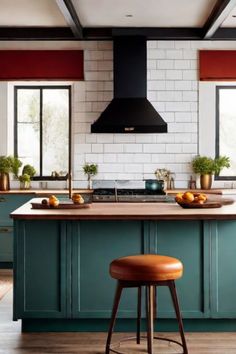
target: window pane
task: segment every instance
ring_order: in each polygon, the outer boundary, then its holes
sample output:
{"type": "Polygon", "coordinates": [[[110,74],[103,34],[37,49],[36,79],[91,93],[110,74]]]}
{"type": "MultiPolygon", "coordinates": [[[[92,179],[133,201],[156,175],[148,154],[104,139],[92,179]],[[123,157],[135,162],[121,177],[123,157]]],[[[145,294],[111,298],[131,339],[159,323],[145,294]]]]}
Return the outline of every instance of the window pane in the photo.
{"type": "Polygon", "coordinates": [[[235,153],[236,149],[236,141],[235,137],[236,123],[236,89],[234,88],[230,89],[220,89],[219,94],[219,155],[225,155],[230,158],[231,166],[229,169],[223,169],[220,175],[223,176],[236,176],[236,157],[235,153]]]}
{"type": "Polygon", "coordinates": [[[68,158],[69,136],[69,93],[67,89],[43,89],[43,133],[42,131],[43,138],[43,175],[51,175],[52,171],[55,171],[64,175],[68,172],[68,158]]]}
{"type": "Polygon", "coordinates": [[[17,151],[19,159],[23,162],[23,165],[30,164],[34,166],[38,175],[40,170],[39,161],[40,146],[39,141],[39,120],[40,120],[39,116],[40,106],[39,102],[40,98],[40,94],[39,90],[19,89],[17,92],[17,119],[18,123],[17,128],[17,135],[18,139],[17,144],[17,151]]]}

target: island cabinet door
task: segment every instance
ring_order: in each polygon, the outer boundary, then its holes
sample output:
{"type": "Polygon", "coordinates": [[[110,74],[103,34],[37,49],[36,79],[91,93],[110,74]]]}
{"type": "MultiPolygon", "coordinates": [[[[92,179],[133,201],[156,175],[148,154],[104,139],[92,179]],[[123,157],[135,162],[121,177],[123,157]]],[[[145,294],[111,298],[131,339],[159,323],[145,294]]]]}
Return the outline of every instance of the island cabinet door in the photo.
{"type": "Polygon", "coordinates": [[[57,318],[66,317],[66,259],[66,230],[60,222],[56,221],[45,221],[29,220],[27,221],[15,221],[15,254],[14,265],[15,271],[14,278],[15,282],[14,295],[14,319],[23,318],[57,318]]]}
{"type": "MultiPolygon", "coordinates": [[[[147,242],[145,245],[145,252],[160,254],[175,257],[182,261],[184,268],[183,275],[181,279],[176,280],[176,285],[182,314],[184,318],[204,318],[209,316],[209,244],[208,235],[205,235],[203,225],[201,221],[155,221],[145,223],[145,239],[147,242]]],[[[168,287],[157,287],[157,318],[173,318],[175,316],[168,287]]]]}
{"type": "MultiPolygon", "coordinates": [[[[138,254],[143,253],[143,230],[141,221],[81,221],[83,222],[73,224],[72,259],[72,316],[75,318],[110,318],[116,284],[116,281],[109,276],[109,265],[112,260],[116,258],[132,254],[138,254]]],[[[136,301],[137,289],[125,289],[122,296],[118,317],[122,318],[136,317],[136,301]]]]}
{"type": "Polygon", "coordinates": [[[216,318],[236,318],[236,221],[213,221],[208,223],[211,236],[212,251],[211,258],[211,317],[216,318]]]}

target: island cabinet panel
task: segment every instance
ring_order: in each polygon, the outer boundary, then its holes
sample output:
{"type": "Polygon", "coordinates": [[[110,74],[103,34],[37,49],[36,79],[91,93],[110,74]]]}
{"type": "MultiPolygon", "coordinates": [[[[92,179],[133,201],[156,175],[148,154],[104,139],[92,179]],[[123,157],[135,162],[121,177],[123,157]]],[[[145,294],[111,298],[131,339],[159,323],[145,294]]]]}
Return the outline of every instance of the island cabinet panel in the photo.
{"type": "Polygon", "coordinates": [[[67,316],[66,309],[66,303],[68,299],[66,292],[67,285],[66,282],[66,253],[67,249],[66,244],[66,233],[62,223],[55,221],[31,221],[23,222],[19,221],[16,223],[15,244],[15,267],[14,310],[14,318],[59,318],[67,316]]]}
{"type": "MultiPolygon", "coordinates": [[[[207,234],[204,235],[203,223],[200,221],[160,221],[158,222],[150,222],[146,227],[150,240],[146,246],[145,252],[148,252],[176,257],[182,261],[184,268],[183,275],[181,279],[176,280],[176,285],[179,296],[179,300],[183,317],[186,318],[202,318],[209,317],[209,243],[207,234]]],[[[157,316],[163,318],[173,318],[175,316],[169,290],[167,287],[158,287],[157,290],[158,311],[157,316]]]]}
{"type": "MultiPolygon", "coordinates": [[[[116,280],[112,279],[109,274],[109,264],[113,259],[124,256],[143,253],[143,229],[141,221],[95,221],[85,222],[81,221],[80,223],[73,223],[73,236],[72,277],[72,316],[75,318],[110,318],[116,284],[116,280]]],[[[137,289],[125,289],[121,301],[118,317],[123,318],[135,317],[136,313],[136,305],[137,289]]]]}
{"type": "Polygon", "coordinates": [[[211,276],[211,284],[212,288],[211,297],[211,313],[213,318],[236,318],[236,221],[222,221],[218,222],[216,221],[211,223],[211,242],[212,246],[211,269],[212,269],[211,276]]]}

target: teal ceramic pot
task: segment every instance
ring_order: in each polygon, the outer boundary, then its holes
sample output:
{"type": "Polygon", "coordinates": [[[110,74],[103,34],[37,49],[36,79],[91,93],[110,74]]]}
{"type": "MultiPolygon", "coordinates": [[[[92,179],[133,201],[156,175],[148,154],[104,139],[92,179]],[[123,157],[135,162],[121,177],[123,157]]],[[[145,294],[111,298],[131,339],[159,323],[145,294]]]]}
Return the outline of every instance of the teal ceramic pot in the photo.
{"type": "Polygon", "coordinates": [[[145,187],[147,190],[156,191],[163,191],[164,187],[164,182],[165,181],[161,180],[150,179],[145,181],[145,187]]]}

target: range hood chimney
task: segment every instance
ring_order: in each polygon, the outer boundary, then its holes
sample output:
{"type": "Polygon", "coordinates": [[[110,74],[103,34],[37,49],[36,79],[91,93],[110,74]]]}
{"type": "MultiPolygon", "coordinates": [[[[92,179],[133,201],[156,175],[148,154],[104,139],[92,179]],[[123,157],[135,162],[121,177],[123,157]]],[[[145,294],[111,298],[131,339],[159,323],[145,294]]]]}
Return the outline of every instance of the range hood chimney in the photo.
{"type": "Polygon", "coordinates": [[[114,98],[97,120],[91,125],[91,133],[167,133],[167,123],[161,117],[150,102],[146,99],[147,85],[147,57],[146,38],[141,36],[133,37],[118,37],[114,39],[113,49],[114,57],[114,98]]]}

